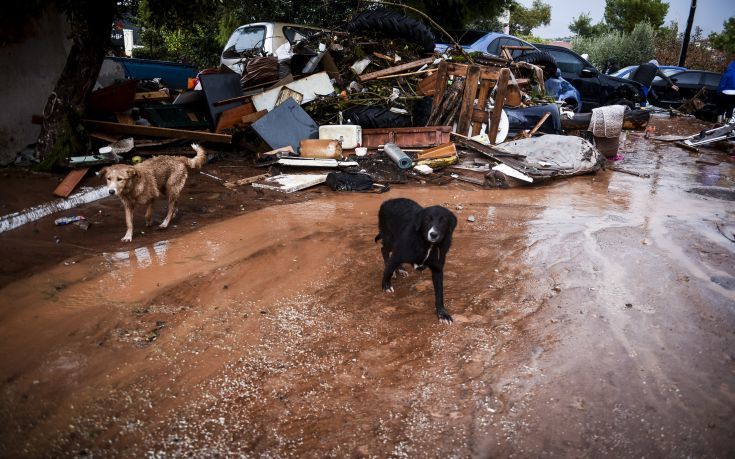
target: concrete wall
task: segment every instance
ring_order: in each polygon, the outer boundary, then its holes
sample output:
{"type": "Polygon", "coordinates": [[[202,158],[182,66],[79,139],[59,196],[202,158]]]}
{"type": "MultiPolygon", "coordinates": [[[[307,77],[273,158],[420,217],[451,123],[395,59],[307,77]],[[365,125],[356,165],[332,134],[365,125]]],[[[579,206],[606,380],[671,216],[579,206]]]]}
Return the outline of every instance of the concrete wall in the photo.
{"type": "Polygon", "coordinates": [[[53,9],[48,9],[38,17],[30,20],[25,29],[25,39],[21,42],[0,46],[0,166],[14,161],[17,153],[29,144],[35,143],[41,126],[31,124],[31,115],[42,114],[48,97],[53,90],[65,64],[72,43],[67,38],[69,31],[64,15],[53,9]]]}

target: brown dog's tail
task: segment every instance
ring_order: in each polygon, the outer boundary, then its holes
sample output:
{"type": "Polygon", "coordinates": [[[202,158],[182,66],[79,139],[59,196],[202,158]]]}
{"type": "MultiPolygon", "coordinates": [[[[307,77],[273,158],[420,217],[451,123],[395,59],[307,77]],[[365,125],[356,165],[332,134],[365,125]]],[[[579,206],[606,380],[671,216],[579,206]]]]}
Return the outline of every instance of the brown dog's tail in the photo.
{"type": "Polygon", "coordinates": [[[194,158],[186,158],[186,163],[188,167],[194,169],[198,169],[202,167],[206,163],[207,157],[205,149],[197,143],[192,143],[191,146],[197,153],[194,158]]]}

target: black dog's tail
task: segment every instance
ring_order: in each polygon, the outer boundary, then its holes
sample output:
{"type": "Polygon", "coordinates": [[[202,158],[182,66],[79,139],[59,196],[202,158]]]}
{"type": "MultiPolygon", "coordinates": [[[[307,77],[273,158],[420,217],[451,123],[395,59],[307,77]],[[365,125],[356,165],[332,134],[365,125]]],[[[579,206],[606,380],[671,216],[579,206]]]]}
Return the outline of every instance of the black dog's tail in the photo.
{"type": "Polygon", "coordinates": [[[375,237],[374,240],[376,244],[380,239],[381,241],[382,237],[382,236],[379,232],[375,237]]]}

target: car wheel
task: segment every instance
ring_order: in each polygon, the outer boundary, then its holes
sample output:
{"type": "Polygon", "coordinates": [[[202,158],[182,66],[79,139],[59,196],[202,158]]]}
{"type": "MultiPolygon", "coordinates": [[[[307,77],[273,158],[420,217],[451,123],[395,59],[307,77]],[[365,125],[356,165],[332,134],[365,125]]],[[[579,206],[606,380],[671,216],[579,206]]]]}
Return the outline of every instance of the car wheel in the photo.
{"type": "Polygon", "coordinates": [[[418,20],[407,16],[401,13],[383,8],[373,10],[365,11],[361,13],[350,22],[347,26],[347,31],[354,34],[364,33],[365,32],[374,33],[391,38],[400,38],[421,45],[423,48],[424,52],[430,53],[434,51],[435,43],[435,38],[432,32],[425,24],[418,20]]]}
{"type": "Polygon", "coordinates": [[[530,64],[536,65],[542,68],[544,72],[544,78],[548,78],[555,75],[558,67],[555,58],[550,53],[542,51],[534,51],[519,56],[514,59],[515,62],[524,61],[530,64]]]}

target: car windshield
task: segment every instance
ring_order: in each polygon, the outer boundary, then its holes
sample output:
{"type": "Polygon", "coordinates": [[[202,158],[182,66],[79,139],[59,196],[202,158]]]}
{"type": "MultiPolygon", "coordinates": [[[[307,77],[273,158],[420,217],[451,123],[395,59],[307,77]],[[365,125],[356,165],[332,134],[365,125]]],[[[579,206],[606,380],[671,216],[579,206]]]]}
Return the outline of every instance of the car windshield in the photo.
{"type": "Polygon", "coordinates": [[[225,46],[223,54],[223,57],[239,57],[239,54],[247,50],[262,48],[264,44],[266,32],[266,28],[263,26],[254,26],[252,27],[245,27],[236,29],[230,37],[225,46]]]}
{"type": "Polygon", "coordinates": [[[461,31],[455,31],[449,32],[457,41],[460,46],[468,46],[473,44],[483,37],[488,34],[486,32],[470,30],[465,30],[461,31]]]}

